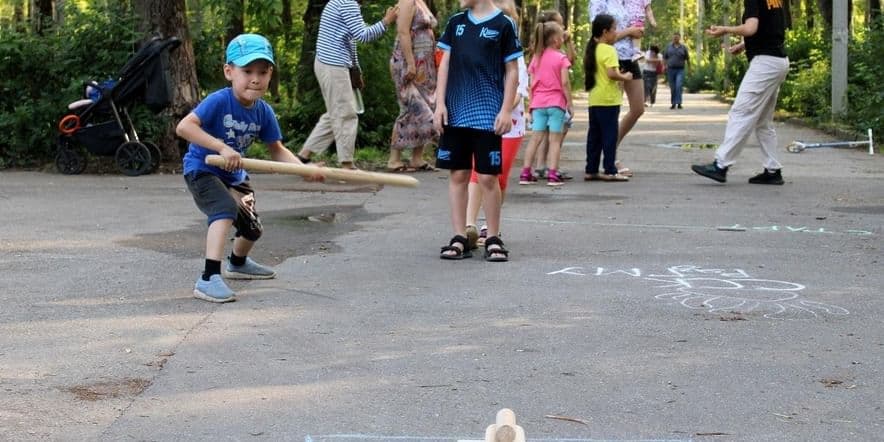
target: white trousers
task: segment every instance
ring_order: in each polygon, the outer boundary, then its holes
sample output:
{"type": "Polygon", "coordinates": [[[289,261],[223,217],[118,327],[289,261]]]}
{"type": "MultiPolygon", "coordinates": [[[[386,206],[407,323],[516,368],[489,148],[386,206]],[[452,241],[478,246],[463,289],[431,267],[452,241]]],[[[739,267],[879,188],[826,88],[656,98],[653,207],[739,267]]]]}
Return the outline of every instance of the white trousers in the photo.
{"type": "Polygon", "coordinates": [[[730,110],[724,138],[715,155],[718,166],[722,168],[728,167],[735,163],[749,136],[754,132],[761,147],[764,157],[763,166],[769,170],[779,170],[782,166],[777,158],[777,136],[772,122],[780,86],[785,79],[789,69],[789,58],[759,55],[753,58],[741,83],[735,100],[730,110]]]}
{"type": "Polygon", "coordinates": [[[305,142],[304,147],[312,153],[319,153],[327,149],[334,140],[336,144],[338,162],[353,162],[358,125],[358,118],[354,94],[351,84],[348,68],[324,64],[317,60],[314,64],[314,69],[326,107],[326,112],[322,115],[305,142]]]}

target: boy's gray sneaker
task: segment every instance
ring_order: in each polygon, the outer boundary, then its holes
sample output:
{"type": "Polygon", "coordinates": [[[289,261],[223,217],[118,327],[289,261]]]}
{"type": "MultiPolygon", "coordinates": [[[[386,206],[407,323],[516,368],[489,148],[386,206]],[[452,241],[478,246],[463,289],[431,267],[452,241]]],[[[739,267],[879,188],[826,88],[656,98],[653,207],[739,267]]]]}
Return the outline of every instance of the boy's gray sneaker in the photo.
{"type": "Polygon", "coordinates": [[[245,263],[240,266],[234,266],[228,260],[225,271],[225,277],[232,279],[271,279],[276,276],[276,272],[272,269],[262,265],[247,257],[245,263]]]}
{"type": "Polygon", "coordinates": [[[220,303],[235,301],[235,294],[226,284],[220,275],[212,275],[209,281],[205,281],[201,277],[197,280],[194,291],[194,297],[211,302],[220,303]]]}

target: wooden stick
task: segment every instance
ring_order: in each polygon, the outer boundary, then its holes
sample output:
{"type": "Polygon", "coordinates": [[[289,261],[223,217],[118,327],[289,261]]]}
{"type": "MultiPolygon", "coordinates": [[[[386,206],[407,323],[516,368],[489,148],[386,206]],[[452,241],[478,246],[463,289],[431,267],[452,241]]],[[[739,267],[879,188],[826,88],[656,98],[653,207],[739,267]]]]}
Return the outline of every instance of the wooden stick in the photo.
{"type": "MultiPolygon", "coordinates": [[[[289,174],[298,175],[304,177],[323,176],[327,180],[337,180],[356,183],[380,184],[404,187],[415,187],[420,183],[416,178],[404,175],[325,167],[321,167],[282,162],[242,158],[242,167],[249,171],[289,174]]],[[[205,160],[207,164],[223,168],[225,161],[221,155],[207,155],[205,160]]]]}

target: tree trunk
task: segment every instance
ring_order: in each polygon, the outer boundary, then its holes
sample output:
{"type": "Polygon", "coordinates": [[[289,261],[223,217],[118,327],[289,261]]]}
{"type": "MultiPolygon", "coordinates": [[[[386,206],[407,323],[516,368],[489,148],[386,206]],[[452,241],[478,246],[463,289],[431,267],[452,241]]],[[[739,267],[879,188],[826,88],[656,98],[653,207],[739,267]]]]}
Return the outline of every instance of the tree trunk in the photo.
{"type": "Polygon", "coordinates": [[[323,9],[329,0],[308,0],[306,9],[303,16],[304,26],[304,31],[301,50],[301,54],[297,71],[295,74],[299,100],[303,102],[309,102],[313,100],[322,100],[321,94],[313,70],[313,66],[315,55],[316,40],[319,28],[319,23],[323,9]]]}
{"type": "Polygon", "coordinates": [[[557,3],[558,10],[563,19],[563,25],[566,30],[569,26],[569,8],[567,0],[559,0],[555,3],[557,3]]]}
{"type": "Polygon", "coordinates": [[[814,16],[815,18],[814,9],[814,2],[811,0],[803,0],[804,4],[805,24],[808,30],[812,30],[814,27],[814,16]]]}
{"type": "MultiPolygon", "coordinates": [[[[818,0],[818,5],[825,24],[825,34],[830,41],[831,38],[833,14],[833,0],[818,0]]],[[[852,20],[851,20],[853,9],[853,0],[847,0],[848,32],[849,34],[852,27],[852,20]]]]}
{"type": "Polygon", "coordinates": [[[792,29],[792,2],[786,0],[783,4],[783,13],[786,17],[786,29],[792,29]]]}
{"type": "Polygon", "coordinates": [[[67,0],[55,0],[55,5],[53,18],[55,23],[58,27],[62,27],[64,25],[65,17],[65,5],[67,0]]]}
{"type": "Polygon", "coordinates": [[[537,4],[525,4],[521,12],[522,15],[519,33],[521,41],[526,50],[526,53],[532,50],[528,47],[531,43],[533,38],[533,31],[537,20],[537,16],[539,12],[537,4]]]}
{"type": "Polygon", "coordinates": [[[868,0],[867,11],[867,23],[870,28],[874,28],[879,23],[877,23],[881,16],[881,4],[880,0],[868,0]]]}
{"type": "Polygon", "coordinates": [[[25,11],[24,4],[25,0],[19,0],[14,2],[13,9],[13,28],[17,30],[22,30],[27,28],[25,21],[25,11]]]}
{"type": "Polygon", "coordinates": [[[35,33],[39,35],[43,35],[44,30],[51,25],[53,17],[53,0],[35,0],[33,8],[33,24],[35,33]]]}
{"type": "Polygon", "coordinates": [[[244,0],[228,1],[228,21],[226,31],[225,45],[236,37],[244,32],[244,0]]]}
{"type": "MultiPolygon", "coordinates": [[[[291,47],[293,24],[291,0],[282,0],[282,8],[281,17],[282,33],[286,48],[291,47]]],[[[274,101],[279,102],[281,99],[279,90],[282,79],[282,75],[280,63],[282,63],[282,59],[277,55],[277,65],[273,72],[269,89],[274,101]]]]}
{"type": "Polygon", "coordinates": [[[172,53],[170,59],[171,75],[174,87],[173,99],[168,111],[171,117],[164,136],[155,142],[162,149],[164,161],[176,161],[180,159],[182,151],[179,138],[175,135],[175,127],[178,121],[189,113],[197,103],[199,95],[193,47],[188,30],[186,14],[185,0],[135,0],[134,5],[141,18],[141,30],[150,35],[158,34],[164,37],[176,36],[182,43],[178,49],[172,53]]]}

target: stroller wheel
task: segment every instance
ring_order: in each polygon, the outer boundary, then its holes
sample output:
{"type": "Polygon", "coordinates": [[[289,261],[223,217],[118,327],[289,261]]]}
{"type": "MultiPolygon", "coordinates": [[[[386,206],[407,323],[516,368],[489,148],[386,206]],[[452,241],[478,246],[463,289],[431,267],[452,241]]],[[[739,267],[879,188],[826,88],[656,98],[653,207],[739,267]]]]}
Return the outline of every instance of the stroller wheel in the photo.
{"type": "Polygon", "coordinates": [[[140,142],[125,142],[118,147],[116,151],[115,158],[116,163],[121,172],[128,176],[138,176],[147,172],[151,165],[151,154],[149,148],[140,142]]]}
{"type": "Polygon", "coordinates": [[[147,173],[153,173],[157,171],[161,162],[162,156],[161,152],[159,148],[155,143],[148,141],[141,141],[149,150],[151,155],[151,161],[150,166],[147,173]]]}
{"type": "Polygon", "coordinates": [[[59,138],[58,143],[58,151],[55,160],[56,167],[59,172],[66,175],[74,175],[82,173],[85,169],[87,165],[87,157],[80,152],[72,148],[67,140],[63,138],[59,138]]]}

